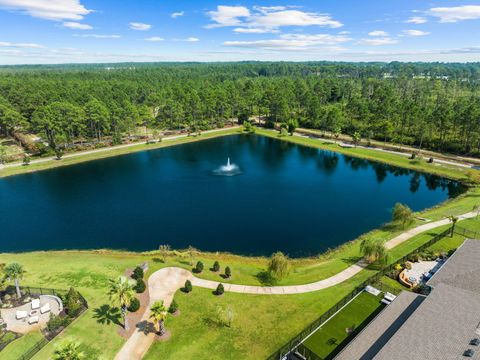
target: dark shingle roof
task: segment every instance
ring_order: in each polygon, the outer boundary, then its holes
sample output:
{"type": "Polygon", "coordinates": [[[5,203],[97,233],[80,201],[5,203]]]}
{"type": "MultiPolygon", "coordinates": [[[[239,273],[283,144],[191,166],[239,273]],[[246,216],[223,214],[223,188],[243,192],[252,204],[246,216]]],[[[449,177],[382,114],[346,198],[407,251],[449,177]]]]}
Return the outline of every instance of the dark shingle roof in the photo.
{"type": "Polygon", "coordinates": [[[421,303],[426,297],[410,292],[403,292],[388,306],[364,329],[355,338],[348,346],[335,357],[335,360],[347,360],[356,359],[363,360],[372,359],[397,331],[421,303]]]}
{"type": "Polygon", "coordinates": [[[480,322],[480,294],[450,286],[446,284],[438,283],[430,294],[410,317],[373,359],[378,360],[386,360],[405,359],[406,353],[409,360],[457,360],[465,359],[463,352],[472,347],[475,351],[472,359],[480,360],[480,349],[476,349],[469,344],[472,339],[476,337],[476,332],[480,322]]]}

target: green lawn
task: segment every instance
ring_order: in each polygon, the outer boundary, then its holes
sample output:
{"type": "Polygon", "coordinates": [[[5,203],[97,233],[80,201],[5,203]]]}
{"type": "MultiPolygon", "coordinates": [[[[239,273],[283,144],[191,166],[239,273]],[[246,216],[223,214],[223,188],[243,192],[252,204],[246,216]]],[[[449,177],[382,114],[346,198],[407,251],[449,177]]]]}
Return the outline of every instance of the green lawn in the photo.
{"type": "Polygon", "coordinates": [[[339,312],[312,335],[303,343],[306,347],[323,359],[328,358],[328,356],[340,346],[343,346],[349,336],[346,329],[353,328],[360,330],[370,318],[376,314],[382,308],[381,297],[377,297],[366,292],[362,292],[339,312]]]}
{"type": "Polygon", "coordinates": [[[0,352],[0,360],[17,360],[26,352],[30,349],[34,347],[36,343],[40,341],[44,337],[39,331],[35,331],[24,335],[11,343],[0,352]]]}

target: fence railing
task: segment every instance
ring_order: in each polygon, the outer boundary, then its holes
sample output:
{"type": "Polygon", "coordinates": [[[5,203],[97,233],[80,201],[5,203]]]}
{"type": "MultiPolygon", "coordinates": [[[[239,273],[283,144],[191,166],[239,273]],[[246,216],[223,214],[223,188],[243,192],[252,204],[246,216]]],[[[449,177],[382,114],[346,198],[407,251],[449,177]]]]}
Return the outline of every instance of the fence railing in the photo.
{"type": "MultiPolygon", "coordinates": [[[[268,357],[267,360],[281,360],[287,357],[292,352],[296,350],[306,337],[319,327],[363,290],[368,285],[378,284],[382,276],[393,270],[396,264],[405,262],[413,254],[421,252],[452,233],[452,228],[448,228],[448,229],[436,235],[431,239],[408,254],[394,261],[389,265],[384,267],[359,285],[351,292],[330,308],[317,319],[310,324],[308,326],[279,349],[268,357]]],[[[309,360],[318,360],[318,356],[313,354],[311,351],[306,351],[306,355],[303,355],[309,360]]]]}
{"type": "Polygon", "coordinates": [[[454,229],[454,231],[455,233],[465,237],[467,238],[476,239],[480,239],[480,232],[475,231],[464,228],[457,225],[456,225],[454,229]]]}
{"type": "MultiPolygon", "coordinates": [[[[50,288],[33,287],[27,286],[21,286],[20,290],[22,294],[31,296],[48,295],[52,295],[60,297],[65,296],[68,292],[68,290],[62,290],[50,288]]],[[[49,343],[49,341],[55,337],[59,333],[55,333],[50,340],[44,337],[37,342],[22,355],[17,360],[28,360],[32,358],[45,346],[49,343]]],[[[82,294],[78,293],[80,301],[81,301],[83,306],[81,311],[77,314],[75,318],[77,318],[82,314],[88,309],[88,303],[82,294]]],[[[14,293],[16,288],[12,286],[8,286],[5,292],[9,293],[14,293]]]]}
{"type": "Polygon", "coordinates": [[[22,356],[17,359],[19,360],[29,360],[35,356],[43,347],[47,345],[49,341],[45,338],[43,338],[40,340],[25,353],[22,356]]]}

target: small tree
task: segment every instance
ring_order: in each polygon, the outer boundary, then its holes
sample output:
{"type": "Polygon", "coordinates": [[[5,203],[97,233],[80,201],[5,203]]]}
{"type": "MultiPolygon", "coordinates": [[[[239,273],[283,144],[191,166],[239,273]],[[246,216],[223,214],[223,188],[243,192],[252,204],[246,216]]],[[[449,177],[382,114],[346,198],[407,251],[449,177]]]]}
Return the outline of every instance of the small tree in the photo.
{"type": "Polygon", "coordinates": [[[476,216],[477,218],[480,214],[480,205],[476,204],[478,205],[474,205],[472,209],[473,212],[476,212],[476,216]]]}
{"type": "Polygon", "coordinates": [[[168,312],[172,314],[176,313],[178,310],[178,303],[174,300],[176,299],[173,299],[169,307],[168,312]]]}
{"type": "Polygon", "coordinates": [[[232,274],[231,271],[230,267],[228,265],[225,269],[225,276],[226,278],[230,278],[232,274]]]}
{"type": "Polygon", "coordinates": [[[213,265],[212,269],[214,272],[218,272],[220,269],[220,265],[218,261],[215,261],[213,265]]]}
{"type": "Polygon", "coordinates": [[[65,308],[66,312],[70,317],[74,317],[77,316],[80,311],[82,307],[82,303],[80,297],[80,295],[72,286],[66,296],[65,303],[65,308]]]}
{"type": "Polygon", "coordinates": [[[375,263],[384,264],[388,262],[388,252],[383,242],[371,238],[369,239],[363,239],[360,245],[360,250],[365,259],[369,263],[375,263]]]}
{"type": "Polygon", "coordinates": [[[166,259],[171,250],[171,249],[170,245],[160,245],[159,248],[159,252],[160,258],[161,258],[163,263],[167,262],[166,261],[166,259]]]}
{"type": "Polygon", "coordinates": [[[409,207],[400,203],[396,203],[392,211],[392,219],[394,222],[398,222],[402,223],[403,229],[408,224],[412,223],[414,221],[414,217],[413,212],[409,207]]]}
{"type": "Polygon", "coordinates": [[[224,292],[224,288],[223,284],[219,283],[215,291],[215,294],[218,295],[218,296],[223,294],[224,292]]]}
{"type": "Polygon", "coordinates": [[[22,265],[18,263],[11,263],[7,265],[6,265],[4,269],[5,275],[10,281],[13,281],[16,289],[17,298],[21,298],[20,284],[19,283],[20,279],[22,279],[25,272],[22,265]]]}
{"type": "Polygon", "coordinates": [[[60,147],[56,147],[55,150],[56,159],[59,160],[61,160],[64,154],[64,152],[60,147]]]}
{"type": "Polygon", "coordinates": [[[5,146],[4,145],[0,145],[0,164],[4,164],[6,162],[7,156],[7,151],[5,146]]]}
{"type": "Polygon", "coordinates": [[[127,311],[133,298],[135,298],[135,293],[134,288],[136,284],[134,280],[130,280],[123,276],[121,276],[115,280],[110,280],[109,296],[112,301],[120,306],[121,311],[124,322],[124,327],[128,332],[127,311]]]}
{"type": "Polygon", "coordinates": [[[287,123],[288,131],[292,137],[296,129],[299,125],[297,120],[295,119],[290,119],[287,123]]]}
{"type": "Polygon", "coordinates": [[[24,154],[23,160],[23,164],[24,166],[28,166],[30,163],[30,158],[28,154],[24,154]]]}
{"type": "Polygon", "coordinates": [[[137,293],[141,293],[145,292],[146,288],[146,286],[145,281],[141,278],[140,278],[136,280],[136,284],[134,288],[136,292],[137,293]]]}
{"type": "Polygon", "coordinates": [[[198,251],[194,248],[195,247],[189,246],[187,251],[189,259],[189,263],[192,267],[193,266],[195,253],[198,251]]]}
{"type": "Polygon", "coordinates": [[[189,293],[193,290],[192,284],[190,280],[186,280],[184,287],[184,292],[189,293]]]}
{"type": "Polygon", "coordinates": [[[166,333],[165,327],[165,323],[164,325],[167,315],[167,310],[164,305],[164,301],[156,301],[152,306],[150,309],[151,315],[150,313],[150,318],[155,320],[158,324],[158,333],[161,337],[162,336],[166,333]]]}
{"type": "Polygon", "coordinates": [[[69,340],[61,345],[56,349],[55,348],[53,359],[56,360],[81,360],[86,358],[85,354],[80,349],[80,345],[73,341],[69,340]]]}
{"type": "Polygon", "coordinates": [[[201,273],[203,271],[204,267],[203,263],[200,261],[198,261],[195,267],[195,272],[197,273],[201,273]]]}
{"type": "Polygon", "coordinates": [[[452,223],[451,232],[450,236],[453,237],[454,233],[454,231],[456,224],[458,221],[458,217],[452,215],[448,217],[451,223],[452,223]]]}
{"type": "Polygon", "coordinates": [[[288,257],[281,252],[275,252],[271,257],[270,262],[269,260],[268,270],[274,277],[278,279],[282,279],[284,277],[288,274],[290,265],[289,266],[289,261],[288,257]]]}
{"type": "Polygon", "coordinates": [[[133,271],[131,278],[136,280],[140,279],[143,279],[144,275],[144,273],[143,269],[139,266],[137,266],[133,271]]]}
{"type": "Polygon", "coordinates": [[[355,148],[359,144],[361,140],[361,136],[360,132],[356,131],[357,132],[354,132],[352,136],[352,140],[355,146],[355,148]]]}
{"type": "Polygon", "coordinates": [[[216,316],[218,324],[223,326],[230,327],[231,327],[234,317],[234,312],[230,305],[226,307],[228,308],[224,308],[220,306],[217,306],[216,311],[216,316]]]}
{"type": "Polygon", "coordinates": [[[335,142],[337,142],[339,137],[340,137],[341,133],[341,128],[338,124],[337,126],[335,126],[333,130],[333,134],[335,138],[335,142]]]}

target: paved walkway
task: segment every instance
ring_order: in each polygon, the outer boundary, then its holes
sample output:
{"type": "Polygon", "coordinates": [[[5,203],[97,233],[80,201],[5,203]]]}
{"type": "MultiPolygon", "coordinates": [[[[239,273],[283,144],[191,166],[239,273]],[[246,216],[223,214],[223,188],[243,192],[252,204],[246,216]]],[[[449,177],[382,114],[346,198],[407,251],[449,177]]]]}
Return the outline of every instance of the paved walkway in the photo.
{"type": "MultiPolygon", "coordinates": [[[[194,286],[210,289],[216,289],[219,282],[196,278],[191,272],[181,268],[170,267],[158,270],[149,277],[148,282],[150,294],[150,305],[159,300],[164,300],[166,306],[169,306],[175,293],[179,288],[183,287],[186,280],[190,280],[194,286]]],[[[366,265],[362,260],[335,275],[323,280],[308,284],[287,286],[276,286],[270,287],[241,285],[233,284],[224,284],[225,291],[248,294],[270,295],[279,294],[295,294],[306,293],[320,290],[337,285],[351,278],[364,269],[366,265]]],[[[147,330],[152,329],[153,324],[149,322],[150,311],[147,309],[144,314],[141,321],[137,326],[138,330],[129,338],[115,358],[115,360],[136,360],[142,359],[153,342],[155,337],[154,333],[147,330]]],[[[390,240],[386,243],[386,247],[390,249],[421,233],[450,223],[450,219],[443,219],[437,221],[415,227],[390,240]]],[[[458,216],[459,221],[477,216],[477,212],[470,212],[465,214],[458,216]]]]}
{"type": "MultiPolygon", "coordinates": [[[[108,147],[92,150],[72,153],[70,154],[66,154],[61,158],[64,159],[72,158],[98,153],[108,152],[114,150],[128,148],[140,145],[146,142],[135,142],[133,143],[108,147]]],[[[225,128],[210,130],[202,132],[202,134],[207,134],[219,132],[228,130],[233,129],[240,128],[240,126],[234,126],[225,128]]],[[[182,134],[178,135],[170,136],[162,138],[162,141],[169,141],[178,139],[188,137],[188,134],[182,134]]],[[[49,162],[57,159],[54,157],[52,158],[48,158],[33,160],[29,164],[38,164],[42,163],[49,162]]],[[[7,168],[22,166],[22,162],[16,162],[3,165],[0,164],[0,170],[7,168]]]]}

